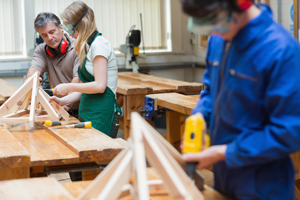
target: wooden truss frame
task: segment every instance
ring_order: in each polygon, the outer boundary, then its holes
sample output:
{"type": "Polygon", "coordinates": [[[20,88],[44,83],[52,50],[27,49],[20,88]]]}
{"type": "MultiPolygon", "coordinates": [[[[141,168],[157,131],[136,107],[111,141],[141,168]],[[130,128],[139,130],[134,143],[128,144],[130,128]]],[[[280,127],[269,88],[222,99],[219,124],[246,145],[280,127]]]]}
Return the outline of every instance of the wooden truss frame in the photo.
{"type": "Polygon", "coordinates": [[[39,79],[37,72],[25,82],[8,100],[4,102],[0,108],[0,123],[29,123],[32,128],[35,122],[43,121],[48,120],[54,120],[58,121],[62,116],[65,120],[69,120],[69,114],[59,105],[56,102],[52,101],[50,105],[49,100],[49,96],[44,90],[39,87],[39,79]],[[29,113],[29,117],[24,117],[24,115],[28,115],[29,113]]]}
{"type": "Polygon", "coordinates": [[[155,189],[163,188],[167,189],[169,195],[174,199],[195,199],[200,200],[205,198],[186,174],[182,168],[183,161],[179,153],[137,113],[132,113],[131,116],[132,121],[131,128],[131,134],[129,140],[130,144],[128,148],[119,153],[117,157],[105,168],[77,199],[80,200],[88,200],[96,198],[99,200],[104,200],[108,199],[112,200],[118,198],[122,192],[129,190],[129,192],[134,199],[150,199],[149,192],[155,189]],[[146,173],[146,159],[155,168],[162,180],[156,180],[148,181],[146,173]]]}

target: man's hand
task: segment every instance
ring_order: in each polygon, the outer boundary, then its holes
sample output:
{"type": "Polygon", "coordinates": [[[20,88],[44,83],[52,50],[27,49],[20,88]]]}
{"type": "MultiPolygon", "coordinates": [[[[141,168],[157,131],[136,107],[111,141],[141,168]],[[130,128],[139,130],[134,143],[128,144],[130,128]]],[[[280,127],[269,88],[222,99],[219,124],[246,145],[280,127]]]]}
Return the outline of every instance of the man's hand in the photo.
{"type": "Polygon", "coordinates": [[[68,83],[62,83],[64,84],[60,84],[55,87],[53,91],[53,94],[63,96],[67,94],[71,91],[70,84],[68,83]]]}
{"type": "Polygon", "coordinates": [[[187,153],[182,155],[183,160],[186,162],[190,162],[194,161],[198,162],[197,169],[202,169],[209,166],[214,164],[220,161],[224,161],[226,159],[225,155],[227,147],[227,145],[214,145],[216,146],[212,146],[198,153],[187,153]]]}

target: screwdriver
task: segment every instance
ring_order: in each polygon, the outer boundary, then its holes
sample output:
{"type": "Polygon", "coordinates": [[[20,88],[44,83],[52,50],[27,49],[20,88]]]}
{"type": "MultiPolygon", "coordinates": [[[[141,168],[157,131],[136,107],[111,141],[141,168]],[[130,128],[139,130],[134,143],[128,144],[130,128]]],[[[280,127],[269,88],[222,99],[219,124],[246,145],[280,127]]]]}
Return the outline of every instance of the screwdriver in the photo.
{"type": "Polygon", "coordinates": [[[92,125],[91,121],[87,121],[89,122],[83,122],[70,125],[66,126],[58,127],[51,128],[54,129],[69,128],[84,128],[91,127],[92,125]]]}
{"type": "Polygon", "coordinates": [[[60,121],[46,121],[43,123],[47,126],[56,126],[66,124],[76,124],[74,123],[64,123],[60,121]]]}
{"type": "Polygon", "coordinates": [[[54,89],[44,89],[42,90],[54,91],[54,89]]]}

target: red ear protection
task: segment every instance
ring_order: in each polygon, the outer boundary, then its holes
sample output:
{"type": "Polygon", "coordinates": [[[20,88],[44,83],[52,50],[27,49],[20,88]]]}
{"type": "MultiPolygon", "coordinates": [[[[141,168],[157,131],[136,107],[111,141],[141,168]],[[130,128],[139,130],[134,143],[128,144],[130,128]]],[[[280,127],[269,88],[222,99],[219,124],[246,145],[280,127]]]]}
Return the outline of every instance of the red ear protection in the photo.
{"type": "MultiPolygon", "coordinates": [[[[64,54],[66,53],[70,43],[68,38],[66,35],[67,40],[62,39],[62,40],[59,45],[58,48],[59,53],[64,54]]],[[[45,47],[46,54],[47,54],[51,57],[56,57],[57,55],[57,54],[56,50],[52,48],[47,45],[45,47]]]]}
{"type": "Polygon", "coordinates": [[[62,54],[65,54],[66,53],[69,46],[69,42],[63,39],[62,40],[58,47],[58,51],[62,54]]]}
{"type": "Polygon", "coordinates": [[[237,4],[242,11],[244,11],[248,9],[253,3],[253,1],[251,0],[237,0],[237,4]]]}
{"type": "Polygon", "coordinates": [[[47,54],[51,57],[55,57],[57,54],[55,50],[56,49],[54,49],[50,47],[49,48],[47,44],[45,47],[46,54],[47,54]]]}

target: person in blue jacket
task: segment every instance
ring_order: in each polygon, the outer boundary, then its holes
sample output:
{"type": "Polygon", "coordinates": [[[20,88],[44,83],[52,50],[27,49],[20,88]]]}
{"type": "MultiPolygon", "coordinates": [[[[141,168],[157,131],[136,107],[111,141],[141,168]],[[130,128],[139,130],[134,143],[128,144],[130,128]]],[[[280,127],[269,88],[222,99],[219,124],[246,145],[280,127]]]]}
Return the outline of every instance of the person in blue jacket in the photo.
{"type": "Polygon", "coordinates": [[[300,149],[300,45],[283,27],[273,20],[272,12],[267,5],[260,4],[256,5],[250,0],[181,0],[183,11],[189,15],[188,28],[195,33],[212,33],[208,43],[206,61],[207,68],[202,81],[206,87],[201,93],[201,98],[194,109],[192,114],[202,114],[208,126],[212,146],[198,153],[183,154],[184,161],[199,161],[197,168],[203,168],[213,164],[215,188],[225,195],[234,199],[271,199],[290,200],[294,199],[294,169],[289,154],[300,149]]]}

